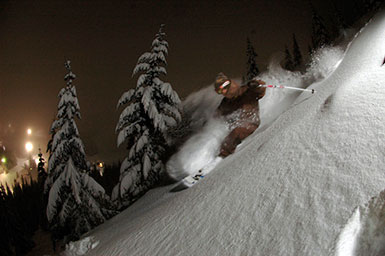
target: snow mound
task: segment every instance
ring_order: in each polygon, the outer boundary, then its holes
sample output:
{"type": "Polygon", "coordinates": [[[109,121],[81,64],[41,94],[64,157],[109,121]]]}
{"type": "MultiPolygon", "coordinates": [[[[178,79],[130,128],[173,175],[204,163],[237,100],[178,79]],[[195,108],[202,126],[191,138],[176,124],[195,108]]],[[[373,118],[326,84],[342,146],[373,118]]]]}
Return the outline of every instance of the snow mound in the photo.
{"type": "Polygon", "coordinates": [[[368,256],[385,255],[385,189],[376,197],[372,198],[367,205],[356,208],[356,209],[341,233],[336,248],[336,256],[368,256]]]}
{"type": "Polygon", "coordinates": [[[64,252],[64,256],[79,256],[84,255],[90,250],[94,249],[99,243],[99,241],[95,241],[94,237],[90,236],[92,237],[86,237],[78,241],[74,242],[70,242],[70,243],[66,245],[66,251],[64,252]]]}
{"type": "Polygon", "coordinates": [[[360,217],[361,217],[359,208],[356,208],[354,212],[346,225],[339,236],[335,251],[336,251],[335,255],[338,256],[354,256],[355,254],[355,250],[357,242],[357,237],[361,229],[360,217]]]}

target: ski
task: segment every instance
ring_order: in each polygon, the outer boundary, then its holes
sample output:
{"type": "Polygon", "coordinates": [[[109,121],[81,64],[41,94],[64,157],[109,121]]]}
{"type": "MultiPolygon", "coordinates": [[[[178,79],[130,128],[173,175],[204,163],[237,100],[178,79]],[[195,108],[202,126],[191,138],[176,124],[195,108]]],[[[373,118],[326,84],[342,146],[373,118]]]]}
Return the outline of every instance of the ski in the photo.
{"type": "Polygon", "coordinates": [[[217,157],[214,159],[208,164],[203,168],[194,173],[189,175],[184,178],[179,182],[177,183],[179,184],[170,191],[175,192],[189,188],[193,186],[200,181],[211,171],[212,171],[223,158],[221,157],[217,157]]]}
{"type": "Polygon", "coordinates": [[[191,175],[188,176],[183,179],[182,182],[189,187],[192,186],[202,179],[204,178],[204,176],[201,169],[200,171],[199,169],[198,173],[191,175]]]}

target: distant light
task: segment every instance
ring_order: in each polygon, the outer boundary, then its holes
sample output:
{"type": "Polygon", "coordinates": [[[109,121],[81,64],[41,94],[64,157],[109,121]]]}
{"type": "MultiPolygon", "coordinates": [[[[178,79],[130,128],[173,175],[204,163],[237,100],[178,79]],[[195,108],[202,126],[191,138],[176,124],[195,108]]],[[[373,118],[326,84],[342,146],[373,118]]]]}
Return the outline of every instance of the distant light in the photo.
{"type": "Polygon", "coordinates": [[[102,167],[104,166],[102,162],[100,162],[99,164],[98,162],[98,167],[100,168],[104,168],[102,167]]]}
{"type": "Polygon", "coordinates": [[[32,130],[31,129],[27,129],[27,134],[30,135],[32,134],[32,130]]]}
{"type": "Polygon", "coordinates": [[[31,142],[27,142],[25,146],[25,147],[27,151],[27,152],[31,152],[33,148],[33,146],[31,142]]]}
{"type": "Polygon", "coordinates": [[[1,162],[5,164],[7,161],[8,160],[4,157],[2,157],[1,160],[1,162]]]}

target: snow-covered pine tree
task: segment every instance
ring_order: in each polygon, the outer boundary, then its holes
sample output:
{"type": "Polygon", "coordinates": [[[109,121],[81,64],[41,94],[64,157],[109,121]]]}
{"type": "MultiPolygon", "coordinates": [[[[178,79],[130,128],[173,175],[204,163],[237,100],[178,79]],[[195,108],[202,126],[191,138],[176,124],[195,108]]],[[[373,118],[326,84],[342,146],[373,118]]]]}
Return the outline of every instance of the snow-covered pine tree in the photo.
{"type": "Polygon", "coordinates": [[[352,25],[355,21],[359,20],[365,13],[364,6],[364,5],[362,0],[352,0],[352,8],[350,8],[348,9],[352,11],[351,16],[352,16],[350,20],[352,25]]]}
{"type": "Polygon", "coordinates": [[[63,169],[69,158],[71,156],[76,166],[80,170],[87,170],[86,158],[83,144],[79,136],[79,133],[74,118],[76,117],[81,119],[80,110],[76,92],[76,88],[72,84],[76,76],[72,71],[70,65],[70,61],[66,61],[65,66],[68,72],[65,76],[64,79],[67,85],[66,87],[61,89],[58,96],[60,98],[58,106],[58,112],[56,117],[51,126],[50,133],[52,137],[47,146],[47,152],[49,152],[48,172],[49,176],[46,184],[49,188],[53,181],[60,175],[61,171],[55,171],[58,170],[63,169]]]}
{"type": "MultiPolygon", "coordinates": [[[[337,31],[339,33],[343,30],[347,29],[349,27],[343,15],[342,14],[341,10],[337,7],[336,3],[332,2],[333,8],[334,14],[333,12],[334,19],[335,21],[334,26],[337,31]]],[[[335,37],[339,36],[339,34],[337,34],[335,37]]]]}
{"type": "Polygon", "coordinates": [[[46,172],[44,167],[45,163],[45,158],[44,160],[43,155],[40,148],[39,147],[38,161],[39,161],[37,169],[38,173],[38,181],[40,185],[43,185],[45,182],[47,176],[47,172],[46,172]]]}
{"type": "Polygon", "coordinates": [[[312,43],[312,49],[313,51],[325,45],[330,43],[330,37],[329,33],[326,28],[325,23],[323,19],[317,12],[314,8],[312,4],[311,6],[312,14],[312,37],[311,35],[312,43]]]}
{"type": "Polygon", "coordinates": [[[172,88],[170,84],[162,81],[159,76],[166,75],[166,56],[168,53],[168,44],[165,39],[164,25],[163,24],[152,43],[151,51],[143,54],[139,57],[136,67],[134,68],[133,75],[140,73],[135,89],[130,89],[121,96],[117,106],[118,107],[128,104],[122,112],[116,127],[116,131],[118,135],[117,141],[118,147],[126,141],[128,141],[127,149],[129,150],[128,155],[124,160],[121,165],[119,182],[114,189],[112,198],[119,201],[123,207],[128,205],[135,199],[155,185],[159,180],[164,169],[162,158],[165,152],[167,146],[166,139],[166,133],[169,128],[174,126],[181,120],[180,107],[180,100],[177,94],[172,88]]]}
{"type": "Polygon", "coordinates": [[[50,132],[53,135],[47,149],[50,153],[48,165],[48,177],[46,181],[46,187],[48,194],[47,216],[52,234],[55,239],[61,239],[64,237],[66,241],[78,239],[80,235],[100,224],[115,213],[112,209],[112,206],[102,187],[91,178],[85,171],[87,167],[84,148],[74,118],[76,117],[80,118],[80,110],[75,87],[72,83],[76,76],[71,70],[70,61],[66,61],[65,65],[68,71],[64,78],[67,84],[66,87],[60,90],[57,118],[52,124],[50,132]]]}
{"type": "Polygon", "coordinates": [[[40,148],[39,147],[38,161],[39,159],[38,168],[37,166],[38,178],[38,184],[40,196],[38,203],[39,219],[40,226],[45,230],[48,230],[48,222],[46,214],[46,210],[48,199],[48,194],[44,194],[44,185],[47,177],[47,173],[44,167],[45,163],[45,158],[44,160],[43,155],[40,148]]]}
{"type": "Polygon", "coordinates": [[[302,55],[299,47],[297,42],[295,34],[293,34],[293,67],[294,69],[298,69],[301,68],[302,62],[302,55]]]}
{"type": "Polygon", "coordinates": [[[287,46],[285,44],[285,59],[284,68],[287,70],[292,71],[294,70],[293,59],[287,46]]]}
{"type": "Polygon", "coordinates": [[[378,10],[381,6],[382,5],[384,5],[384,2],[381,0],[363,0],[363,6],[364,14],[368,13],[372,11],[378,10]]]}
{"type": "Polygon", "coordinates": [[[246,82],[251,80],[256,77],[259,73],[259,70],[256,63],[256,59],[257,55],[251,42],[249,38],[247,36],[247,48],[246,52],[247,60],[247,65],[246,82]]]}

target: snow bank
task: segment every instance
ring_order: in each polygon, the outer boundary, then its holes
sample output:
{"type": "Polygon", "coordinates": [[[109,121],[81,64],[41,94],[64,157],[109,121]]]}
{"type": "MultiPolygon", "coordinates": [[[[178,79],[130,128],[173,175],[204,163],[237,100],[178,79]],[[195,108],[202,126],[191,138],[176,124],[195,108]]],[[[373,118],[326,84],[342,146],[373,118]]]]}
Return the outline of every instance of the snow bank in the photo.
{"type": "Polygon", "coordinates": [[[358,233],[356,237],[357,244],[355,253],[351,255],[385,255],[385,190],[376,197],[371,200],[368,205],[359,208],[361,213],[360,224],[361,222],[361,232],[358,233]]]}
{"type": "Polygon", "coordinates": [[[346,225],[340,235],[336,247],[336,256],[366,256],[385,255],[385,189],[378,196],[371,199],[369,203],[363,206],[357,207],[346,225]]]}
{"type": "Polygon", "coordinates": [[[64,253],[62,254],[65,256],[79,256],[84,255],[90,250],[95,248],[99,243],[99,241],[95,241],[94,238],[95,237],[87,237],[75,242],[70,242],[70,243],[66,245],[66,249],[64,253]]]}
{"type": "Polygon", "coordinates": [[[352,216],[349,220],[347,224],[342,231],[338,239],[338,241],[335,251],[336,249],[336,256],[351,256],[355,255],[355,250],[357,243],[357,237],[361,229],[360,216],[360,209],[356,208],[352,216]]]}

